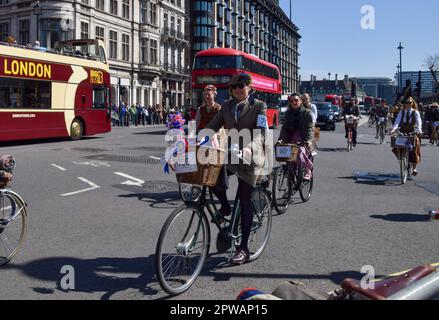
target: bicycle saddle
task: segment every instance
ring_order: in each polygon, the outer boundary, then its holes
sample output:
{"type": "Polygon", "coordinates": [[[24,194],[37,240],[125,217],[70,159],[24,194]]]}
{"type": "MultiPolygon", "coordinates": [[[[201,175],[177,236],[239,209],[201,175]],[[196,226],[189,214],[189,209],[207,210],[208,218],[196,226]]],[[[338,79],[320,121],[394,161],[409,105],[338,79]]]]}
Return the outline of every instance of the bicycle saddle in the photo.
{"type": "Polygon", "coordinates": [[[341,287],[349,294],[357,294],[367,299],[376,300],[384,300],[399,291],[409,286],[415,282],[427,276],[437,269],[430,265],[424,265],[413,269],[399,276],[375,282],[375,289],[363,289],[360,284],[361,282],[357,280],[348,278],[342,282],[341,287]]]}

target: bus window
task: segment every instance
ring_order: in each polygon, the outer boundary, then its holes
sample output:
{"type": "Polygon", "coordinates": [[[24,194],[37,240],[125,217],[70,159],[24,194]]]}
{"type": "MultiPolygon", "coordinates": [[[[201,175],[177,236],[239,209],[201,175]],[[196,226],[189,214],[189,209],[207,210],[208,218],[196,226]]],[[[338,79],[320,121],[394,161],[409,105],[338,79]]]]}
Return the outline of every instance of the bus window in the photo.
{"type": "Polygon", "coordinates": [[[51,82],[22,79],[0,78],[0,108],[22,108],[27,109],[31,108],[42,109],[51,109],[51,82]]]}
{"type": "Polygon", "coordinates": [[[241,61],[243,57],[237,56],[202,56],[196,58],[194,68],[195,70],[202,69],[235,69],[242,64],[241,61]]]}
{"type": "Polygon", "coordinates": [[[93,109],[105,109],[106,107],[105,91],[106,91],[105,87],[95,87],[93,90],[93,109]]]}

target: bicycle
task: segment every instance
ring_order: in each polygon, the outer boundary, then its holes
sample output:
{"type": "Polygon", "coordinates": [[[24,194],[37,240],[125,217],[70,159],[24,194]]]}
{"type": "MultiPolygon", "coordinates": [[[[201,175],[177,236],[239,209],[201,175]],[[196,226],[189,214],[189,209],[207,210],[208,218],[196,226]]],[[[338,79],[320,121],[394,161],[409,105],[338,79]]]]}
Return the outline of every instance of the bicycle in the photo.
{"type": "Polygon", "coordinates": [[[353,128],[355,127],[357,119],[358,118],[352,115],[347,115],[345,118],[345,125],[348,129],[347,148],[347,152],[349,152],[353,150],[353,128]]]}
{"type": "MultiPolygon", "coordinates": [[[[313,169],[310,180],[304,180],[305,172],[301,164],[296,164],[296,158],[298,154],[298,150],[299,146],[291,143],[290,147],[292,151],[289,153],[296,154],[291,159],[281,166],[273,170],[273,183],[272,187],[273,201],[274,208],[278,214],[284,214],[287,210],[291,202],[291,198],[298,192],[299,192],[300,197],[304,203],[308,202],[312,194],[314,178],[313,169]]],[[[311,157],[311,161],[313,162],[315,158],[311,157]]],[[[285,148],[285,145],[281,147],[285,148]]]]}
{"type": "MultiPolygon", "coordinates": [[[[242,237],[240,227],[240,202],[237,194],[230,219],[224,218],[219,214],[213,202],[206,199],[208,187],[202,185],[200,197],[195,201],[186,201],[185,204],[175,209],[167,219],[160,233],[156,248],[155,259],[155,266],[160,286],[169,294],[173,296],[181,294],[188,290],[193,284],[201,272],[210,249],[211,233],[208,217],[209,215],[213,224],[218,228],[218,234],[216,245],[219,254],[229,253],[229,259],[235,254],[236,248],[242,237]]],[[[248,261],[253,261],[261,255],[267,245],[271,230],[272,219],[271,196],[267,190],[269,183],[269,179],[262,179],[256,186],[252,195],[253,219],[249,242],[250,257],[248,261]]],[[[212,190],[208,190],[212,200],[213,199],[212,190]]]]}
{"type": "Polygon", "coordinates": [[[26,203],[19,194],[9,189],[3,188],[0,191],[0,266],[7,264],[16,256],[22,247],[25,238],[27,227],[27,205],[26,203]]]}
{"type": "Polygon", "coordinates": [[[415,148],[415,144],[416,134],[414,133],[404,134],[396,130],[396,134],[391,137],[391,142],[392,148],[396,149],[397,156],[400,166],[401,183],[404,184],[406,183],[407,179],[411,177],[411,165],[409,162],[409,152],[415,148]]]}
{"type": "Polygon", "coordinates": [[[382,116],[377,116],[377,122],[379,138],[380,144],[383,144],[385,140],[385,130],[386,118],[382,116]]]}

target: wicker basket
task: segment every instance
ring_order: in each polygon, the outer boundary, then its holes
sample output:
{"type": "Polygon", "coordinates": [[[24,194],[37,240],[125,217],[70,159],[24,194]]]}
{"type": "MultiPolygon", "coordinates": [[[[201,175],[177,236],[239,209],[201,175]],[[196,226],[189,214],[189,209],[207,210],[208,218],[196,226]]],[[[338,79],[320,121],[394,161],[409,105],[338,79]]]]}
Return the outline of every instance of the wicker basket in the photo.
{"type": "Polygon", "coordinates": [[[392,148],[401,149],[406,149],[407,147],[406,143],[403,142],[405,141],[409,141],[409,142],[412,146],[414,149],[416,146],[415,141],[416,137],[393,137],[392,135],[391,140],[391,146],[392,148]],[[397,142],[397,138],[398,140],[398,145],[397,142]]]}
{"type": "Polygon", "coordinates": [[[291,144],[275,144],[276,161],[281,162],[295,162],[297,158],[299,150],[300,149],[296,146],[291,144]]]}
{"type": "Polygon", "coordinates": [[[315,141],[319,141],[320,137],[320,131],[321,131],[319,127],[316,127],[314,131],[314,139],[315,141]]]}
{"type": "Polygon", "coordinates": [[[198,147],[197,150],[197,171],[193,172],[183,173],[177,173],[176,176],[178,182],[203,186],[214,187],[216,184],[222,167],[224,163],[225,155],[224,151],[198,147]],[[204,151],[204,157],[201,159],[200,157],[204,151]]]}

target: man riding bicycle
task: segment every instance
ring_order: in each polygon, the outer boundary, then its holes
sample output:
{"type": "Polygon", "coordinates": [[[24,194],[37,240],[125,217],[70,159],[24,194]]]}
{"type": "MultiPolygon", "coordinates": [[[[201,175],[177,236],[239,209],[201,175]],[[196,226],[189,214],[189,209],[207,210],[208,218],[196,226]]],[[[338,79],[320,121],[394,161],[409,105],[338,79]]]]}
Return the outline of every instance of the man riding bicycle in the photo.
{"type": "MultiPolygon", "coordinates": [[[[231,99],[226,101],[216,116],[207,124],[206,129],[210,129],[216,132],[222,127],[228,130],[247,131],[250,135],[252,142],[246,145],[239,145],[244,159],[251,159],[247,163],[243,163],[227,165],[227,170],[238,176],[238,185],[237,196],[239,197],[241,208],[241,223],[242,237],[240,245],[230,261],[233,264],[242,264],[248,262],[250,255],[248,245],[253,219],[252,197],[255,186],[265,164],[265,155],[263,151],[265,142],[265,131],[268,127],[266,114],[267,110],[267,106],[265,102],[255,99],[253,94],[252,85],[252,77],[245,73],[240,73],[233,76],[229,83],[229,91],[231,99]]],[[[224,193],[219,199],[223,208],[229,206],[225,190],[224,193]]]]}
{"type": "Polygon", "coordinates": [[[288,143],[300,145],[304,145],[299,150],[300,153],[298,158],[297,156],[297,161],[301,163],[305,170],[304,180],[311,180],[312,174],[313,164],[311,160],[311,155],[314,137],[314,125],[312,111],[304,106],[302,104],[302,100],[299,94],[293,93],[289,98],[289,107],[285,115],[285,119],[280,132],[278,143],[288,143]]]}
{"type": "MultiPolygon", "coordinates": [[[[411,175],[416,176],[417,174],[417,166],[421,160],[421,144],[422,126],[422,122],[420,114],[417,109],[417,105],[413,98],[409,96],[404,103],[403,107],[399,113],[391,132],[394,133],[399,127],[399,131],[404,134],[408,134],[413,132],[417,132],[414,149],[409,152],[409,162],[411,163],[413,171],[411,175]]],[[[393,153],[397,156],[397,152],[396,149],[392,149],[393,153]]]]}
{"type": "Polygon", "coordinates": [[[375,112],[375,116],[377,120],[376,123],[376,135],[375,139],[379,139],[379,131],[380,125],[379,118],[383,118],[385,119],[383,124],[385,132],[387,132],[387,128],[388,118],[390,108],[388,107],[385,99],[382,99],[380,105],[376,106],[375,112]]]}
{"type": "MultiPolygon", "coordinates": [[[[342,114],[343,119],[347,116],[351,116],[360,117],[360,112],[358,106],[355,104],[353,100],[350,100],[346,106],[344,108],[342,114]]],[[[352,137],[353,147],[356,147],[357,141],[357,129],[358,123],[356,123],[354,127],[352,129],[352,137]]],[[[345,129],[346,133],[345,137],[347,140],[349,132],[349,127],[345,124],[345,129]]]]}

